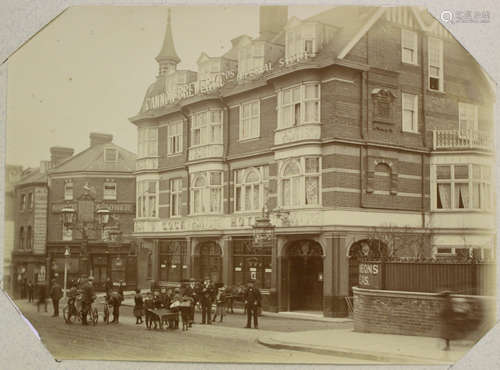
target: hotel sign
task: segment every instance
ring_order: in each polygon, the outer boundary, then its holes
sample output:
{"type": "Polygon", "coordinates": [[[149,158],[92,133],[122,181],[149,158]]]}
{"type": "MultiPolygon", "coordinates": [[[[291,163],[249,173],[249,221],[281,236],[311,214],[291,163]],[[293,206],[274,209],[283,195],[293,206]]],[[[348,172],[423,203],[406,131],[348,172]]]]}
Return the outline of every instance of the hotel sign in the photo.
{"type": "MultiPolygon", "coordinates": [[[[135,214],[135,203],[96,203],[96,210],[103,208],[109,209],[111,213],[115,214],[126,213],[130,213],[135,214]]],[[[52,213],[61,213],[63,208],[72,208],[76,210],[79,207],[74,203],[62,203],[58,204],[52,204],[51,209],[52,213]]]]}

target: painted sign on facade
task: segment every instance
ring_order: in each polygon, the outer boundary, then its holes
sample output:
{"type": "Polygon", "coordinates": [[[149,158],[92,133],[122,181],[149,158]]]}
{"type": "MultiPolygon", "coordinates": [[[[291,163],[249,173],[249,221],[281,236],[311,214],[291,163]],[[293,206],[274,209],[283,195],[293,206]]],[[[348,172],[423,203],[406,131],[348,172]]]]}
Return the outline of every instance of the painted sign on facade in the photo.
{"type": "Polygon", "coordinates": [[[365,288],[376,289],[382,289],[382,267],[381,263],[376,263],[371,262],[367,263],[359,263],[359,287],[365,288]]]}

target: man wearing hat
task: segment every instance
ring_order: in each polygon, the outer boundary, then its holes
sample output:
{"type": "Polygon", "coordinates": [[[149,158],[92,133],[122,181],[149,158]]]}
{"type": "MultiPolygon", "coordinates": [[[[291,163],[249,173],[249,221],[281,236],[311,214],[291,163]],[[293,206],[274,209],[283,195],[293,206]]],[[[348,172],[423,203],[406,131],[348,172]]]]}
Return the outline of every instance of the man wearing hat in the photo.
{"type": "Polygon", "coordinates": [[[62,295],[62,289],[60,285],[56,280],[57,279],[53,279],[52,282],[52,286],[50,292],[50,296],[52,300],[53,308],[53,317],[58,317],[59,315],[59,300],[61,299],[62,295]]]}
{"type": "Polygon", "coordinates": [[[215,292],[213,285],[211,283],[209,278],[206,278],[203,287],[201,291],[201,297],[202,319],[202,324],[206,324],[211,325],[211,313],[212,303],[214,298],[215,292]]]}
{"type": "Polygon", "coordinates": [[[258,310],[261,304],[261,295],[259,289],[254,287],[253,282],[249,282],[244,296],[247,314],[247,324],[244,328],[251,328],[251,320],[253,315],[254,328],[258,329],[258,310]]]}

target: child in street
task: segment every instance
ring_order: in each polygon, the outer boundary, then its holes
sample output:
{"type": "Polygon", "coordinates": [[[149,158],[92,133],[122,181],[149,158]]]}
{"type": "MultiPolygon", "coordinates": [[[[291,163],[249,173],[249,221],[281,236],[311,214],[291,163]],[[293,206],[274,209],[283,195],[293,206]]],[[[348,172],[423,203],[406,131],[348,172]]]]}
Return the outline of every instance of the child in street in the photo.
{"type": "Polygon", "coordinates": [[[218,290],[216,298],[216,309],[215,314],[212,321],[215,322],[218,315],[219,317],[220,315],[220,322],[224,321],[223,320],[225,304],[226,299],[225,288],[221,286],[218,290]]]}

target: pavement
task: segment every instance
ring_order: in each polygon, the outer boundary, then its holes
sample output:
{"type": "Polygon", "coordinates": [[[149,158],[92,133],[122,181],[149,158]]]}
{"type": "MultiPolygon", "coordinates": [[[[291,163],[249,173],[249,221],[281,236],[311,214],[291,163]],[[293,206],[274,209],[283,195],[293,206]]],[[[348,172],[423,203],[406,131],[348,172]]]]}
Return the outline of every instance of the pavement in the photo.
{"type": "Polygon", "coordinates": [[[469,342],[452,342],[450,351],[443,351],[444,343],[443,339],[426,337],[354,332],[353,329],[335,329],[333,330],[319,330],[303,331],[295,333],[262,333],[257,341],[261,344],[271,348],[293,350],[341,357],[345,357],[378,362],[396,364],[452,364],[460,360],[473,345],[469,342]]]}
{"type": "MultiPolygon", "coordinates": [[[[354,332],[351,326],[345,328],[345,324],[353,323],[351,318],[328,318],[321,315],[301,312],[284,312],[276,313],[263,311],[262,316],[272,318],[318,321],[328,323],[344,323],[343,327],[324,330],[312,330],[293,332],[269,331],[259,331],[255,337],[257,342],[270,348],[290,350],[313,353],[323,355],[394,364],[398,363],[405,364],[453,364],[462,358],[473,346],[473,342],[461,341],[453,341],[449,351],[443,351],[444,341],[439,338],[426,337],[354,332]]],[[[133,298],[134,292],[126,292],[123,306],[134,306],[133,298]]],[[[242,313],[243,310],[235,308],[235,313],[242,313]]]]}

